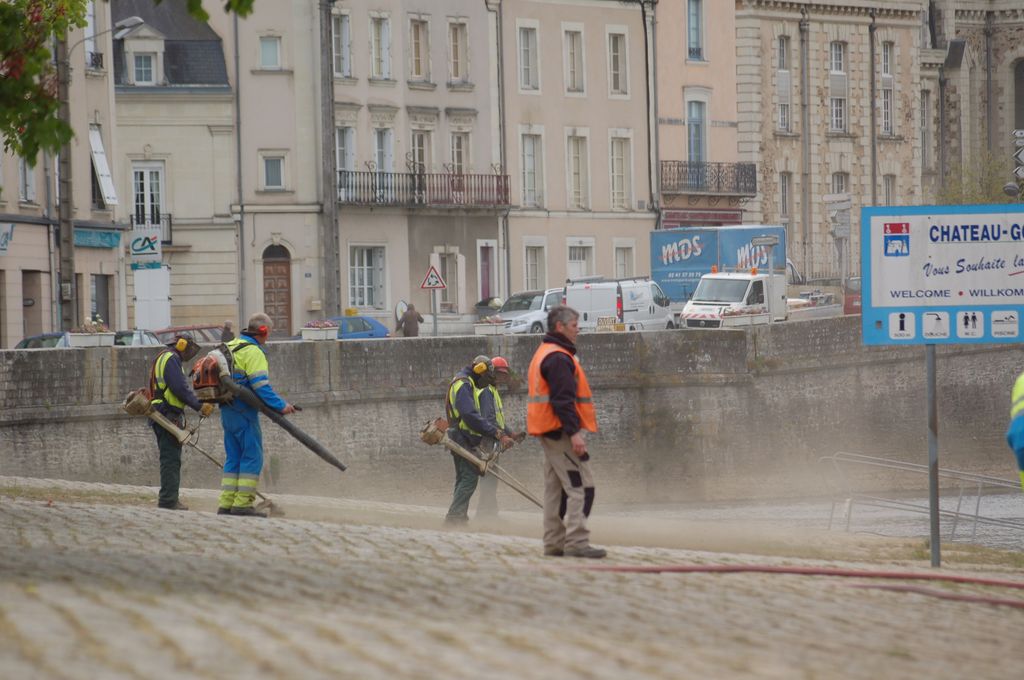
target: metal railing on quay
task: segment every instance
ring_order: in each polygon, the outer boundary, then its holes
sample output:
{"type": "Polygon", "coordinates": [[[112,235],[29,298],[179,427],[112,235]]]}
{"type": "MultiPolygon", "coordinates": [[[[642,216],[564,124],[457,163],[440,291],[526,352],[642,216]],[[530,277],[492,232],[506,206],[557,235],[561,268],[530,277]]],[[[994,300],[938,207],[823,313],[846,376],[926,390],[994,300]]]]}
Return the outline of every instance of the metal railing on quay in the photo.
{"type": "MultiPolygon", "coordinates": [[[[925,514],[930,514],[929,505],[895,498],[858,492],[854,481],[849,474],[851,468],[883,469],[907,473],[927,478],[929,466],[848,452],[837,452],[831,455],[819,457],[818,462],[834,474],[827,479],[834,486],[828,528],[832,529],[837,506],[842,505],[845,518],[845,530],[849,532],[854,508],[857,504],[925,514]]],[[[938,468],[938,479],[948,481],[957,491],[956,509],[939,509],[940,516],[952,520],[948,539],[954,541],[959,524],[963,519],[971,522],[971,541],[976,538],[979,524],[1024,531],[1024,519],[1011,519],[985,516],[981,514],[981,503],[985,491],[1020,491],[1019,481],[981,474],[938,468]],[[966,492],[975,496],[973,511],[968,510],[962,511],[966,492]]]]}

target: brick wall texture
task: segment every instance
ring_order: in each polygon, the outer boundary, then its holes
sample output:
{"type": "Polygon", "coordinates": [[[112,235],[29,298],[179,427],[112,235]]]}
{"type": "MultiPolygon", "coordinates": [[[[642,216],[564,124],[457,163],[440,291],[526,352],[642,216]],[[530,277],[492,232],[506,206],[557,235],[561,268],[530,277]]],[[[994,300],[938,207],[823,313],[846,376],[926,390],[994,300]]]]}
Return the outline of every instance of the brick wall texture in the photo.
{"type": "MultiPolygon", "coordinates": [[[[860,342],[859,316],[728,331],[669,331],[581,335],[580,355],[594,388],[601,431],[589,439],[602,500],[618,502],[674,502],[819,495],[825,492],[818,457],[842,450],[927,463],[924,348],[864,348],[860,342]]],[[[539,336],[390,339],[385,341],[275,343],[269,346],[272,384],[287,398],[305,408],[291,419],[350,465],[344,474],[327,465],[271,422],[262,420],[273,488],[282,492],[443,504],[450,494],[453,472],[449,454],[418,440],[423,423],[443,413],[443,394],[453,373],[477,354],[504,355],[523,378],[539,336]]],[[[125,415],[119,405],[129,390],[144,384],[153,349],[120,347],[71,350],[0,351],[0,474],[145,484],[158,484],[156,444],[146,420],[125,415]]],[[[940,466],[1013,479],[1016,467],[1004,441],[1010,387],[1022,366],[1020,349],[1009,346],[939,348],[938,365],[940,466]]],[[[530,440],[502,456],[507,468],[536,491],[541,489],[540,447],[530,440]]],[[[212,463],[186,449],[182,485],[216,488],[220,478],[212,463]]],[[[514,427],[525,427],[525,384],[505,395],[506,412],[514,427]]],[[[218,417],[203,424],[200,444],[216,456],[224,456],[218,417]]],[[[509,506],[519,505],[511,494],[502,494],[509,506]]]]}

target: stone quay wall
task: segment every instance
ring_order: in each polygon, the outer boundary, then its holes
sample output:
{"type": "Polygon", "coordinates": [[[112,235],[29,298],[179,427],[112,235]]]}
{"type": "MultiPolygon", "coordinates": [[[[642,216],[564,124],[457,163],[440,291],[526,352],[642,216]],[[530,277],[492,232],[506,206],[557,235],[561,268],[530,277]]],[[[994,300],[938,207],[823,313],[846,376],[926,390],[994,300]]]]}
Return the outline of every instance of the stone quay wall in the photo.
{"type": "MultiPolygon", "coordinates": [[[[847,451],[927,463],[924,348],[866,348],[860,344],[859,316],[732,330],[602,333],[579,336],[580,356],[594,389],[601,432],[588,438],[602,501],[636,503],[783,498],[827,494],[820,456],[847,451]]],[[[272,491],[437,504],[446,504],[454,475],[450,454],[418,440],[423,423],[443,414],[443,396],[453,373],[478,354],[505,355],[523,380],[539,336],[470,336],[367,341],[271,343],[268,347],[272,385],[284,396],[304,409],[290,418],[350,466],[344,474],[329,466],[271,422],[262,419],[272,491]]],[[[146,420],[125,415],[119,407],[128,391],[145,383],[154,348],[0,351],[0,474],[157,485],[158,474],[156,442],[146,420]]],[[[1014,479],[1016,466],[1004,440],[1010,389],[1024,358],[1016,346],[939,347],[938,368],[940,466],[1014,479]]],[[[503,455],[503,465],[538,493],[542,485],[540,446],[529,440],[503,455]]],[[[220,475],[209,461],[185,449],[182,485],[216,489],[220,475]]],[[[505,393],[505,409],[512,427],[525,428],[525,383],[505,393]]],[[[200,444],[218,458],[224,455],[218,417],[202,424],[200,444]]],[[[509,508],[526,503],[510,492],[501,493],[509,508]]],[[[926,489],[926,478],[918,477],[898,484],[926,489]]]]}

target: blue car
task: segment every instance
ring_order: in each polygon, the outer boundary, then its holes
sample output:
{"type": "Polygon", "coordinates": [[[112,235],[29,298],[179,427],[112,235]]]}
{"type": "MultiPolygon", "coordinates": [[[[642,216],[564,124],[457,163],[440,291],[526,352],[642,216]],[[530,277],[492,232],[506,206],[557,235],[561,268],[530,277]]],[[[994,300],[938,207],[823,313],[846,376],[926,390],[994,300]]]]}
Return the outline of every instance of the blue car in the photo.
{"type": "Polygon", "coordinates": [[[390,337],[390,331],[381,323],[372,317],[364,316],[337,316],[329,319],[339,324],[338,338],[342,340],[378,338],[385,338],[390,337]]]}

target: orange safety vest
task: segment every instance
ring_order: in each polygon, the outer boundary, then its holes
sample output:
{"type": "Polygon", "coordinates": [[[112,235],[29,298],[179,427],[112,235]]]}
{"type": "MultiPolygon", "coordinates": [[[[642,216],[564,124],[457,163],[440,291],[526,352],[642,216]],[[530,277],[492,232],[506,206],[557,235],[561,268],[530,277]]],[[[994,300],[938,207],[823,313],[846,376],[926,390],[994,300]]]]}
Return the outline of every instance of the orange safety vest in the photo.
{"type": "Polygon", "coordinates": [[[550,403],[550,386],[541,373],[541,365],[545,358],[555,352],[561,352],[571,357],[575,365],[576,383],[576,409],[580,419],[581,428],[593,432],[598,431],[596,415],[592,399],[592,395],[586,375],[578,359],[570,352],[554,343],[544,342],[538,348],[531,361],[528,372],[527,432],[532,435],[540,435],[563,428],[562,424],[550,403]]]}

